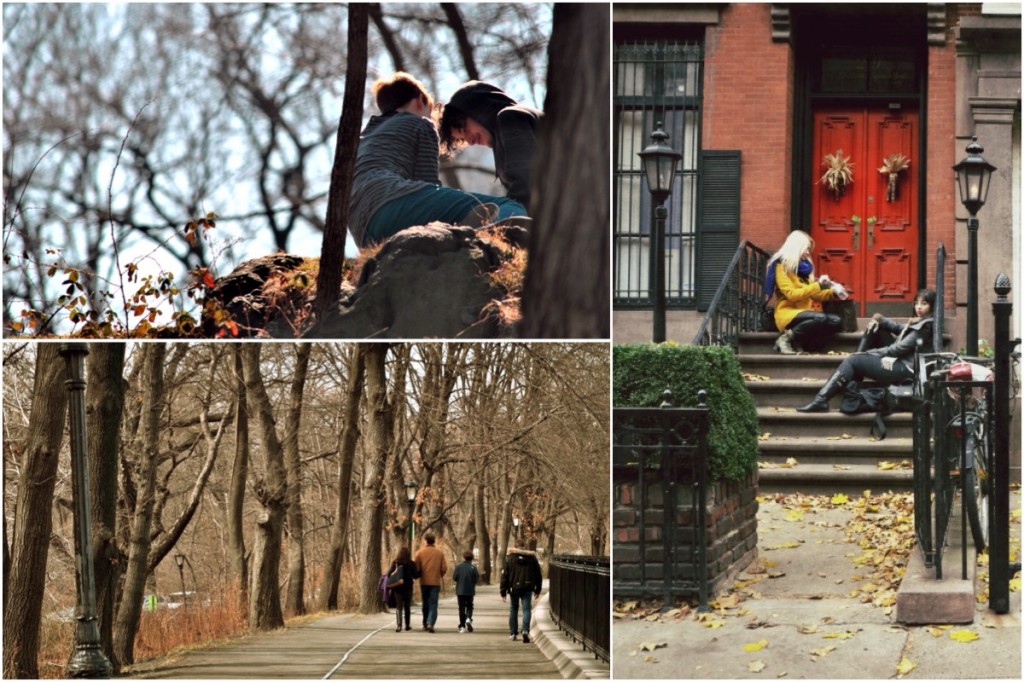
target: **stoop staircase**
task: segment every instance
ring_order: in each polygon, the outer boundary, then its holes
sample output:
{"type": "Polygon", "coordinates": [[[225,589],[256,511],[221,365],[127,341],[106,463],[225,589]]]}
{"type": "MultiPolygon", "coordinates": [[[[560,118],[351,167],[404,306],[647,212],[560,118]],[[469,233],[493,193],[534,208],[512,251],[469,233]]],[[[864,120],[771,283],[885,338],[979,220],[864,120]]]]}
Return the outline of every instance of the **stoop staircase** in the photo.
{"type": "MultiPolygon", "coordinates": [[[[778,333],[746,332],[740,334],[738,355],[748,388],[754,397],[759,421],[759,489],[763,492],[796,492],[830,494],[838,492],[858,494],[867,489],[877,492],[912,491],[912,414],[896,413],[886,417],[887,437],[880,441],[870,435],[874,414],[845,415],[838,411],[841,394],[832,399],[830,413],[799,414],[794,408],[810,401],[846,355],[855,351],[861,336],[860,332],[839,334],[822,354],[782,355],[773,349],[778,333]]],[[[864,329],[868,320],[859,320],[859,329],[864,329]]]]}

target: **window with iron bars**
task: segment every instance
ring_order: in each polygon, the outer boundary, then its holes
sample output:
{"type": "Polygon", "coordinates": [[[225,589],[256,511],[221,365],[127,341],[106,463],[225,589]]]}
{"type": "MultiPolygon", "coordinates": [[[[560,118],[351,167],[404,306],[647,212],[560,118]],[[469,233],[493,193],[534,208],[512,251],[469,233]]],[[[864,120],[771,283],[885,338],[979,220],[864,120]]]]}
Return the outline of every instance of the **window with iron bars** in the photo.
{"type": "Polygon", "coordinates": [[[703,48],[699,42],[644,41],[616,45],[614,51],[614,141],[615,157],[614,182],[614,303],[617,308],[650,307],[653,303],[652,287],[653,273],[651,238],[654,222],[654,207],[638,153],[650,143],[650,135],[659,121],[670,136],[668,144],[683,155],[675,177],[672,193],[666,203],[668,214],[665,231],[666,303],[681,308],[695,307],[696,301],[697,247],[697,217],[702,97],[703,48]]]}

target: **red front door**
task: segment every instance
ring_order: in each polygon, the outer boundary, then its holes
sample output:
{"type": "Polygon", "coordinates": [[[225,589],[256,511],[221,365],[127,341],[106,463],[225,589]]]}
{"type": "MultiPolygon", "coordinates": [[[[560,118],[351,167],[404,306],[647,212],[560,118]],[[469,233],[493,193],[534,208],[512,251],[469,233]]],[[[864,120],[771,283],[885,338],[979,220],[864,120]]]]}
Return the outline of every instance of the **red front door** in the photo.
{"type": "Polygon", "coordinates": [[[860,303],[860,315],[866,315],[869,304],[908,302],[913,299],[918,245],[917,158],[918,113],[864,108],[819,110],[814,115],[814,148],[816,173],[813,178],[811,235],[815,242],[815,273],[825,274],[847,286],[853,299],[860,303]],[[848,183],[831,187],[823,177],[830,165],[825,162],[826,155],[843,160],[836,169],[851,171],[848,183]],[[897,168],[903,165],[898,155],[910,163],[890,181],[890,174],[879,170],[884,167],[897,168]]]}

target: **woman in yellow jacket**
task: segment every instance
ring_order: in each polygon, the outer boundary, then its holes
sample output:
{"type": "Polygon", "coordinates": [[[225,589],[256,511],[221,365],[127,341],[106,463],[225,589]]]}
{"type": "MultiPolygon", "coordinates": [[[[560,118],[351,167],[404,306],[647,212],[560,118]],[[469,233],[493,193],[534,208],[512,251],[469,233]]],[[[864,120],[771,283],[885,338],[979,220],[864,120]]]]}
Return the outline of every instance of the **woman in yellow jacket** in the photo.
{"type": "Polygon", "coordinates": [[[780,249],[768,262],[765,289],[766,294],[774,293],[776,300],[774,318],[776,326],[781,333],[774,347],[783,354],[796,354],[795,344],[802,349],[811,352],[820,351],[834,335],[842,330],[842,321],[840,317],[822,312],[822,303],[834,298],[845,299],[846,294],[841,285],[831,282],[827,275],[815,279],[810,255],[815,243],[805,231],[792,231],[780,249]]]}

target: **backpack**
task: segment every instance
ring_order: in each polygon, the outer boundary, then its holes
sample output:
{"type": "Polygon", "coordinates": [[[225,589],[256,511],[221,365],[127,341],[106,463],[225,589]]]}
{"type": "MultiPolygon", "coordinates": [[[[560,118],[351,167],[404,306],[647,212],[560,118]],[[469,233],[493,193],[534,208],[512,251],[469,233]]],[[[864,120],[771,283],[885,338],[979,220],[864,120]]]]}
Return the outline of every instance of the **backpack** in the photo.
{"type": "Polygon", "coordinates": [[[842,401],[839,408],[842,413],[849,415],[864,413],[875,413],[875,419],[870,431],[874,435],[876,431],[878,440],[884,440],[887,432],[884,421],[884,417],[895,412],[910,411],[914,410],[914,389],[913,384],[909,383],[877,387],[860,388],[856,382],[850,382],[846,387],[842,401]]]}
{"type": "Polygon", "coordinates": [[[393,608],[396,606],[396,601],[393,590],[388,585],[388,576],[386,573],[381,576],[379,583],[379,589],[381,593],[382,602],[386,605],[393,608]]]}

